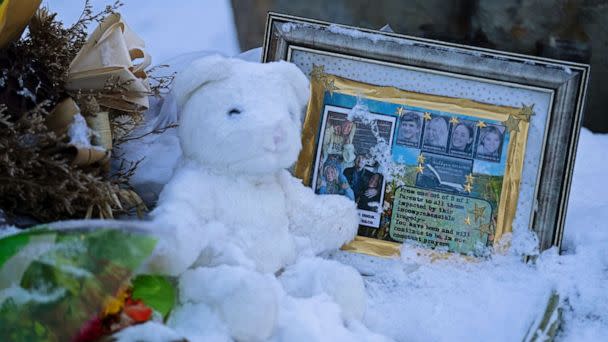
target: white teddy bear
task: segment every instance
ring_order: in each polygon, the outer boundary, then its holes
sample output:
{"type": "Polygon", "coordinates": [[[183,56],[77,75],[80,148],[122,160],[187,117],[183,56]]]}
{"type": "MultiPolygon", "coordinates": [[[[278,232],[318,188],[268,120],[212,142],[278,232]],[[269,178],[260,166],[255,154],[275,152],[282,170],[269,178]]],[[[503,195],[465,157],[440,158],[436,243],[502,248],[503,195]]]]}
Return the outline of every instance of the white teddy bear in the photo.
{"type": "MultiPolygon", "coordinates": [[[[230,336],[238,340],[262,340],[271,337],[281,314],[280,305],[282,293],[294,299],[325,295],[339,306],[343,320],[361,320],[365,306],[364,283],[357,271],[348,266],[315,257],[320,252],[337,249],[355,236],[359,224],[355,204],[344,197],[335,195],[317,196],[286,170],[296,161],[301,147],[300,125],[309,94],[308,79],[295,65],[285,62],[263,64],[212,56],[195,61],[176,78],[173,93],[181,110],[181,120],[178,134],[183,154],[171,180],[162,191],[157,207],[152,214],[156,223],[173,228],[173,234],[161,243],[159,252],[148,265],[148,270],[180,276],[180,304],[190,308],[188,312],[210,312],[221,322],[230,336]]],[[[178,309],[173,315],[187,315],[178,309]]]]}

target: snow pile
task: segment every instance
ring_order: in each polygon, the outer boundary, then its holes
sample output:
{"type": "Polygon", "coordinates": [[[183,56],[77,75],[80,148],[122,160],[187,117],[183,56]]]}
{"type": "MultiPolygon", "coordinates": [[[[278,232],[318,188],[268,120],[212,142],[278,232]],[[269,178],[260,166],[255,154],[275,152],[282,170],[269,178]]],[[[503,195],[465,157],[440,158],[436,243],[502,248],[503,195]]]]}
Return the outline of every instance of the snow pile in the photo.
{"type": "Polygon", "coordinates": [[[73,121],[70,125],[68,129],[68,135],[70,139],[70,144],[79,147],[84,148],[91,147],[90,136],[91,138],[91,131],[88,127],[86,122],[83,116],[79,113],[74,116],[73,121]]]}
{"type": "Polygon", "coordinates": [[[608,200],[604,191],[608,189],[608,163],[600,158],[608,146],[608,135],[593,134],[584,128],[581,133],[564,235],[565,250],[560,256],[554,251],[545,252],[538,264],[541,274],[557,283],[557,289],[567,298],[566,309],[564,313],[564,330],[561,335],[563,341],[584,341],[605,340],[608,335],[608,254],[608,200]]]}
{"type": "Polygon", "coordinates": [[[522,340],[534,320],[543,313],[553,286],[549,280],[539,278],[533,266],[525,265],[516,256],[498,257],[486,262],[470,262],[459,256],[453,256],[446,259],[432,262],[405,248],[401,260],[373,259],[365,256],[343,253],[336,255],[337,260],[354,265],[363,273],[370,301],[363,321],[370,329],[380,332],[398,341],[509,341],[522,340]]]}

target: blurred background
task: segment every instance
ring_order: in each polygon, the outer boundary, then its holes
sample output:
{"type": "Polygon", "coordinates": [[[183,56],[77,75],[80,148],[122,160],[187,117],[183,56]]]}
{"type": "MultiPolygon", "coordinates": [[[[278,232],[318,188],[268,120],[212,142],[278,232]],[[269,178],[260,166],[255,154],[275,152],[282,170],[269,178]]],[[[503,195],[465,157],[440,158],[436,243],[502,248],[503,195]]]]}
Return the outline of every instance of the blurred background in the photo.
{"type": "MultiPolygon", "coordinates": [[[[262,45],[267,11],[273,11],[365,28],[377,29],[387,24],[398,33],[452,42],[591,64],[591,77],[584,126],[595,132],[608,132],[608,87],[602,87],[608,80],[608,0],[354,0],[183,0],[172,2],[164,0],[121,0],[126,4],[120,9],[129,24],[146,42],[155,63],[162,63],[177,55],[197,51],[215,51],[229,56],[262,45]]],[[[74,22],[82,10],[82,5],[73,0],[44,0],[48,7],[58,12],[66,24],[74,22]]],[[[101,8],[114,0],[91,0],[95,8],[101,8]]]]}
{"type": "Polygon", "coordinates": [[[283,0],[231,0],[240,46],[244,50],[261,45],[267,11],[273,11],[354,26],[378,29],[389,23],[394,32],[452,42],[591,64],[591,79],[584,125],[595,132],[608,132],[608,87],[603,85],[608,83],[608,0],[374,0],[307,0],[303,1],[283,0]]]}

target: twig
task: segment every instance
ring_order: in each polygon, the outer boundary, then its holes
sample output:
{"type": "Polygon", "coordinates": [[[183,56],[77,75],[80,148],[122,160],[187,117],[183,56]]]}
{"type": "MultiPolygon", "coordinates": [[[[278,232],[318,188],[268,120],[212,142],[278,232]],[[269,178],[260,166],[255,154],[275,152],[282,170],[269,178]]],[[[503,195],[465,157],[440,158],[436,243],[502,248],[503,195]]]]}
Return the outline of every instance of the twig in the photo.
{"type": "Polygon", "coordinates": [[[81,29],[86,27],[88,23],[93,21],[100,22],[104,20],[106,16],[116,12],[116,10],[124,5],[120,0],[116,0],[112,5],[107,5],[103,11],[93,14],[91,2],[90,0],[85,0],[85,4],[82,12],[79,18],[68,30],[73,38],[78,34],[81,29]]]}
{"type": "Polygon", "coordinates": [[[117,144],[121,144],[132,140],[137,140],[149,135],[154,134],[160,134],[164,133],[167,129],[175,128],[179,126],[177,123],[173,123],[168,125],[164,127],[158,128],[146,133],[136,137],[132,137],[121,139],[117,142],[117,144]]]}

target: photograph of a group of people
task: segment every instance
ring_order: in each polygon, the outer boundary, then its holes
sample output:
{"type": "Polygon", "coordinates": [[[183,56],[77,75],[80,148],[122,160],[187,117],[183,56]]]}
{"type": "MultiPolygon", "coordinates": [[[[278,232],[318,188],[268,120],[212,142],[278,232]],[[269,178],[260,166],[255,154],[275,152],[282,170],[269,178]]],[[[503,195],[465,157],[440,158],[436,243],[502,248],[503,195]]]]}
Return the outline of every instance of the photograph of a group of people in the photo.
{"type": "Polygon", "coordinates": [[[357,208],[361,211],[370,212],[367,216],[360,213],[361,223],[370,226],[379,225],[379,219],[382,208],[384,188],[384,176],[378,172],[379,164],[370,157],[370,149],[378,144],[378,137],[390,144],[395,124],[389,117],[377,115],[378,119],[373,121],[374,128],[371,123],[365,123],[358,119],[348,120],[348,109],[330,106],[326,106],[321,129],[321,135],[318,146],[313,177],[314,190],[318,194],[336,194],[345,196],[356,202],[357,208]],[[369,220],[364,220],[365,216],[369,220]]]}
{"type": "Polygon", "coordinates": [[[415,111],[407,111],[400,117],[396,143],[400,145],[432,152],[446,154],[456,157],[471,158],[500,163],[504,138],[505,127],[501,125],[486,123],[479,125],[479,121],[456,119],[450,116],[436,115],[429,115],[426,120],[423,113],[415,111]]]}

